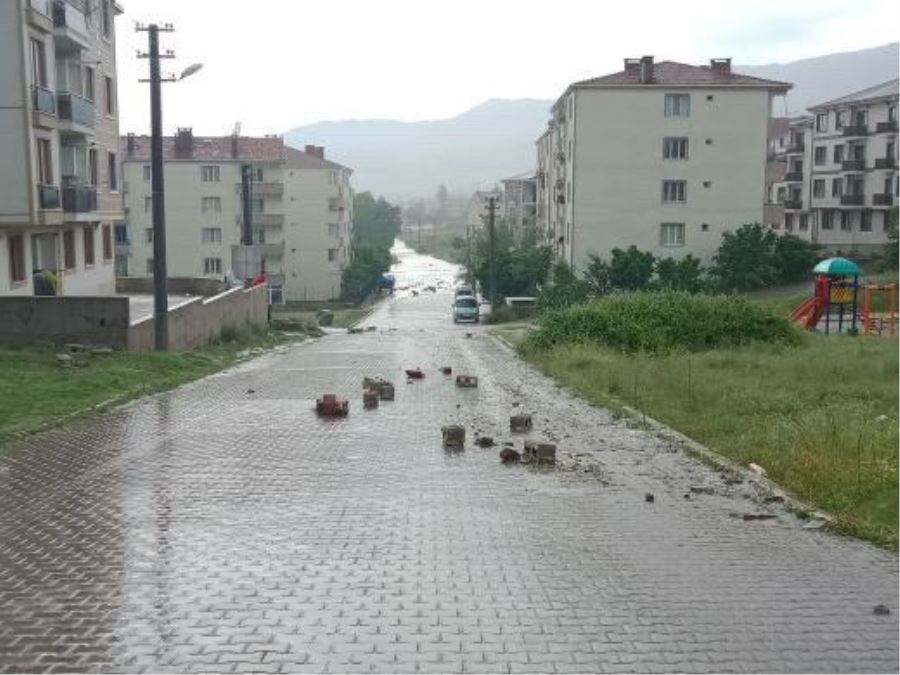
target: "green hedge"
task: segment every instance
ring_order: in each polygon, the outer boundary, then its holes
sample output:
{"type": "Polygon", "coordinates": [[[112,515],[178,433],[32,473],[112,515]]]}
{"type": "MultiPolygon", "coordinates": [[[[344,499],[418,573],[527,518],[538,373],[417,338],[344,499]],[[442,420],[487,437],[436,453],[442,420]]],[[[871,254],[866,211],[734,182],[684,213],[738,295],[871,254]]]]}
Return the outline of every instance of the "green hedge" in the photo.
{"type": "Polygon", "coordinates": [[[539,329],[532,334],[524,345],[525,349],[545,350],[561,344],[600,344],[630,352],[662,353],[675,349],[697,351],[723,346],[731,346],[760,341],[792,345],[800,342],[801,334],[787,319],[773,315],[764,309],[740,296],[700,295],[674,291],[670,292],[636,292],[606,296],[589,303],[549,313],[542,319],[539,329]]]}

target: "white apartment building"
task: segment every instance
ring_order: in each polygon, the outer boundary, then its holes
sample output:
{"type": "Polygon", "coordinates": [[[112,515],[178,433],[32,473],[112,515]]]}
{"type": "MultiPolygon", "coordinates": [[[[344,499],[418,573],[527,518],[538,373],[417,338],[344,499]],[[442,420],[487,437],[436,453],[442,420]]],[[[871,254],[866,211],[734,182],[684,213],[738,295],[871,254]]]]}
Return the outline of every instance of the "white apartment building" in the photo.
{"type": "Polygon", "coordinates": [[[516,175],[501,181],[503,193],[502,200],[502,209],[506,222],[516,231],[520,231],[524,228],[535,224],[537,183],[534,171],[530,171],[516,175]]]}
{"type": "MultiPolygon", "coordinates": [[[[251,204],[254,243],[261,246],[264,267],[275,302],[335,299],[340,295],[341,275],[351,256],[352,206],[349,169],[324,158],[324,148],[309,145],[304,152],[285,146],[280,137],[195,137],[187,127],[164,139],[164,159],[167,267],[169,277],[201,277],[224,278],[232,275],[232,249],[241,243],[243,216],[241,186],[242,166],[249,165],[253,173],[251,204]]],[[[116,269],[118,276],[153,276],[153,247],[150,137],[130,135],[122,139],[127,229],[116,232],[116,269]]]]}
{"type": "Polygon", "coordinates": [[[786,119],[780,134],[770,139],[770,155],[773,165],[778,168],[767,175],[769,183],[766,215],[763,223],[774,230],[799,237],[808,241],[813,241],[814,230],[810,216],[809,169],[811,162],[811,142],[812,118],[808,115],[802,115],[790,119],[786,119]]]}
{"type": "Polygon", "coordinates": [[[552,107],[552,120],[537,142],[539,227],[555,245],[557,254],[575,267],[582,267],[590,252],[607,258],[612,248],[634,246],[662,257],[681,257],[689,253],[709,262],[721,242],[721,235],[744,224],[763,221],[766,190],[767,145],[773,98],[784,95],[792,85],[732,73],[730,59],[713,59],[708,66],[695,66],[667,61],[656,63],[652,56],[625,60],[624,71],[571,84],[552,107]]]}
{"type": "Polygon", "coordinates": [[[115,18],[123,10],[112,0],[4,0],[0,5],[0,295],[106,295],[115,293],[113,225],[123,217],[118,154],[118,120],[115,18]]]}

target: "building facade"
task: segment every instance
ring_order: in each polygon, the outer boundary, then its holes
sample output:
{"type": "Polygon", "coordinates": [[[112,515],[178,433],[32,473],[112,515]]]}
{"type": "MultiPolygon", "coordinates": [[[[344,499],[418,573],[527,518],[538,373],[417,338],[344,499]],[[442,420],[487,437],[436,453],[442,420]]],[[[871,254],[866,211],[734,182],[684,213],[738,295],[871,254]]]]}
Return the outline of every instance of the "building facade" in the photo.
{"type": "Polygon", "coordinates": [[[7,0],[0,4],[0,171],[0,295],[106,295],[115,293],[113,227],[124,218],[118,152],[118,119],[115,18],[123,10],[112,0],[7,0]]]}
{"type": "MultiPolygon", "coordinates": [[[[180,129],[175,137],[164,137],[164,159],[167,267],[168,276],[233,278],[232,261],[233,248],[240,245],[243,225],[242,166],[251,167],[251,201],[253,241],[259,247],[274,301],[328,300],[340,296],[340,276],[351,256],[352,206],[349,169],[324,158],[324,148],[307,145],[305,153],[286,146],[280,137],[195,137],[190,129],[180,129]]],[[[127,225],[116,232],[116,271],[119,276],[153,276],[153,245],[150,137],[129,135],[121,140],[127,225]]]]}
{"type": "Polygon", "coordinates": [[[537,183],[534,171],[520,174],[501,181],[503,191],[502,202],[502,210],[506,221],[515,232],[521,232],[527,228],[535,225],[537,198],[537,183]]]}
{"type": "Polygon", "coordinates": [[[763,222],[766,197],[767,145],[774,97],[786,94],[790,84],[740,75],[731,71],[730,59],[713,59],[707,67],[668,62],[655,63],[651,55],[638,59],[626,59],[624,71],[571,84],[552,108],[552,120],[537,142],[539,224],[559,256],[576,267],[582,267],[591,252],[606,258],[612,249],[634,246],[662,257],[682,257],[688,253],[707,261],[715,254],[724,232],[748,223],[763,222]]]}

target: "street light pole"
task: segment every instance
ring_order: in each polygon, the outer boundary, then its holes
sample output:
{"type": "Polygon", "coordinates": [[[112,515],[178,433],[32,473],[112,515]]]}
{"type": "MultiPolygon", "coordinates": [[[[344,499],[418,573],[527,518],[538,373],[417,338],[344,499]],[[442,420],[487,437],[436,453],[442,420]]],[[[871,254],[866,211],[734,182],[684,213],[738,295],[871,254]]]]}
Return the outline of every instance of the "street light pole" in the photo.
{"type": "MultiPolygon", "coordinates": [[[[173,50],[167,50],[164,54],[160,54],[159,45],[159,32],[174,32],[172,24],[163,25],[151,24],[145,26],[138,24],[134,30],[148,33],[148,53],[138,53],[139,58],[149,58],[149,79],[139,80],[150,84],[151,113],[151,176],[153,244],[154,306],[154,344],[156,350],[168,350],[167,258],[165,224],[163,139],[162,128],[161,83],[178,81],[174,77],[161,78],[160,59],[165,58],[170,59],[175,57],[173,50]]],[[[183,71],[178,80],[182,79],[198,71],[202,66],[198,64],[193,64],[183,71]]]]}

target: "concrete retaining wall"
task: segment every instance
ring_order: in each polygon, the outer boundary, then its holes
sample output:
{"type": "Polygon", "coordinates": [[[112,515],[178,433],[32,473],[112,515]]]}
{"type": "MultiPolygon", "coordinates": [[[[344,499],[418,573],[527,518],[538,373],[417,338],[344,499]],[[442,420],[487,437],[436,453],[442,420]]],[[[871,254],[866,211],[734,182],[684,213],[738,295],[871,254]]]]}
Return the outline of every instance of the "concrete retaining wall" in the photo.
{"type": "MultiPolygon", "coordinates": [[[[212,297],[196,299],[169,311],[169,345],[171,349],[188,349],[205,344],[220,334],[223,328],[229,327],[237,329],[266,325],[268,321],[268,294],[265,284],[250,289],[234,288],[212,297]]],[[[128,332],[128,350],[152,350],[154,343],[154,318],[148,317],[132,325],[128,332]]]]}
{"type": "Polygon", "coordinates": [[[40,341],[49,341],[57,344],[74,343],[107,346],[123,350],[128,346],[129,323],[129,300],[123,297],[80,297],[76,296],[52,297],[2,296],[0,300],[0,344],[15,345],[25,345],[40,341]]]}
{"type": "MultiPolygon", "coordinates": [[[[177,277],[167,279],[167,294],[172,295],[194,295],[208,297],[223,293],[226,289],[225,283],[220,280],[208,278],[189,278],[177,277]]],[[[122,294],[152,294],[154,290],[153,277],[117,277],[116,282],[116,292],[122,294]]]]}

